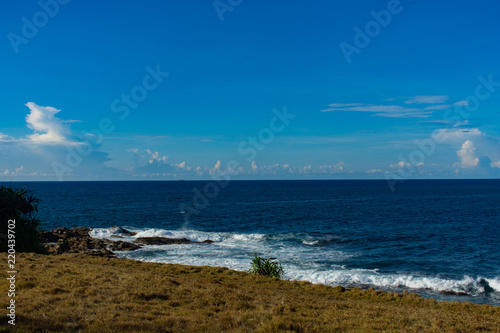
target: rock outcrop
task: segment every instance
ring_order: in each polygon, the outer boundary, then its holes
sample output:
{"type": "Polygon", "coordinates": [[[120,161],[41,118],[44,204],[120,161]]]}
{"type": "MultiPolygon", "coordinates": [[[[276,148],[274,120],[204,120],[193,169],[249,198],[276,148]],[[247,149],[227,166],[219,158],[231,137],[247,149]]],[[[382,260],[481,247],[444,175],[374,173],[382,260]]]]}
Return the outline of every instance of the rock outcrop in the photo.
{"type": "Polygon", "coordinates": [[[55,254],[68,253],[84,253],[93,255],[110,256],[114,254],[113,251],[125,251],[138,249],[142,246],[136,244],[120,241],[115,241],[104,239],[92,238],[89,234],[90,228],[83,227],[71,228],[73,229],[61,228],[54,229],[50,231],[41,233],[41,237],[43,242],[47,243],[49,253],[55,254]]]}
{"type": "MultiPolygon", "coordinates": [[[[96,238],[92,238],[89,234],[91,228],[81,227],[71,228],[73,229],[61,228],[54,229],[40,234],[42,241],[47,244],[49,253],[55,254],[70,253],[84,253],[92,255],[107,256],[115,255],[113,251],[132,251],[138,249],[145,245],[192,244],[190,243],[204,244],[209,244],[214,242],[210,240],[206,240],[202,242],[196,242],[183,238],[149,237],[139,237],[132,243],[119,240],[113,240],[96,238]]],[[[128,236],[129,237],[137,234],[120,227],[113,227],[112,232],[119,238],[128,236]]]]}

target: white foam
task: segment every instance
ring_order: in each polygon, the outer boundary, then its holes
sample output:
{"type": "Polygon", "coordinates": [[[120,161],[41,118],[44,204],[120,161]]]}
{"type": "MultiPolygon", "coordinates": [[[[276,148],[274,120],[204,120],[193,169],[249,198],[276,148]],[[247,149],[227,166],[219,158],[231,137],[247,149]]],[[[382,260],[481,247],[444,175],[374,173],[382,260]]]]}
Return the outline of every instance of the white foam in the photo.
{"type": "Polygon", "coordinates": [[[91,230],[90,229],[89,235],[94,238],[105,238],[109,237],[114,234],[107,228],[95,228],[91,230]]]}
{"type": "Polygon", "coordinates": [[[263,234],[234,234],[229,237],[233,239],[233,240],[242,241],[250,241],[261,240],[263,239],[265,235],[263,234]]]}
{"type": "MultiPolygon", "coordinates": [[[[136,260],[193,265],[221,266],[246,272],[250,267],[250,261],[254,252],[264,257],[271,256],[276,257],[284,267],[287,279],[296,280],[302,280],[330,285],[353,285],[372,286],[382,288],[425,290],[431,290],[437,292],[444,290],[458,292],[465,292],[471,295],[477,295],[485,292],[485,282],[496,292],[500,292],[500,277],[488,278],[465,276],[460,279],[449,279],[436,276],[425,276],[417,274],[397,274],[381,273],[376,269],[349,269],[342,262],[357,255],[356,253],[347,253],[327,247],[313,246],[319,244],[321,240],[308,235],[287,234],[266,236],[265,234],[253,233],[208,232],[193,230],[170,230],[151,228],[143,229],[125,228],[138,233],[134,236],[126,237],[122,240],[133,240],[139,237],[158,237],[186,238],[193,241],[202,241],[209,239],[216,242],[208,246],[204,244],[165,245],[145,246],[135,251],[116,252],[119,257],[138,259],[136,260]],[[296,246],[283,245],[284,240],[299,241],[296,246]]],[[[97,228],[90,232],[91,236],[97,238],[108,238],[113,235],[112,230],[103,228],[97,228]]]]}
{"type": "Polygon", "coordinates": [[[306,280],[315,283],[319,283],[331,285],[365,285],[385,288],[422,289],[429,289],[435,291],[439,291],[443,290],[457,292],[465,292],[471,295],[477,295],[485,292],[485,288],[481,282],[485,280],[494,291],[499,291],[499,279],[484,279],[480,277],[475,278],[466,276],[459,280],[404,274],[379,274],[377,270],[347,269],[319,270],[308,270],[300,269],[294,270],[289,268],[287,276],[291,279],[296,280],[306,280]]]}
{"type": "Polygon", "coordinates": [[[485,279],[485,280],[492,289],[494,289],[495,292],[500,292],[500,277],[494,277],[496,278],[489,279],[485,279]]]}

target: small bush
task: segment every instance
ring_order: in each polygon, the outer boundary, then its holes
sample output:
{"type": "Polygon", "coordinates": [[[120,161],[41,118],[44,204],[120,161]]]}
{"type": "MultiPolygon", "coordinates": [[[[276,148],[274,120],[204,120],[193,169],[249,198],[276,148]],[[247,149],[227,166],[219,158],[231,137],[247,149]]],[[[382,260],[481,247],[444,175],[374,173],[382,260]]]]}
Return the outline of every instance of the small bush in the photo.
{"type": "Polygon", "coordinates": [[[284,274],[284,270],[279,262],[274,261],[274,258],[264,259],[258,256],[254,252],[254,258],[251,263],[251,267],[249,273],[272,277],[282,278],[284,274]]]}

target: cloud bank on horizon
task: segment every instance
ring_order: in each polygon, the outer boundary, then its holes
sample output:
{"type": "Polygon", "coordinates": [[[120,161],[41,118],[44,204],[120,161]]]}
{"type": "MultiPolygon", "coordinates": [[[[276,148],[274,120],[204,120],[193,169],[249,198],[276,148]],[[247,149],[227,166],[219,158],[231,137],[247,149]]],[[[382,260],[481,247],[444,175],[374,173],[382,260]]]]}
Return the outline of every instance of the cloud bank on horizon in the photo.
{"type": "MultiPolygon", "coordinates": [[[[402,161],[392,164],[388,163],[386,168],[367,167],[360,169],[341,161],[331,164],[293,166],[289,163],[278,163],[262,165],[253,160],[246,165],[239,165],[235,168],[214,157],[214,165],[198,165],[186,160],[181,161],[145,147],[126,148],[127,158],[127,167],[117,168],[109,165],[111,158],[105,147],[105,138],[97,145],[90,133],[76,133],[70,126],[78,120],[64,120],[56,116],[62,111],[50,106],[41,106],[29,101],[26,105],[31,112],[25,116],[26,127],[33,131],[24,137],[16,138],[0,132],[0,150],[2,154],[11,156],[10,165],[0,171],[0,179],[19,180],[55,180],[154,179],[209,179],[229,175],[235,179],[288,178],[382,178],[396,169],[408,166],[407,162],[402,161]],[[54,162],[71,166],[71,172],[63,172],[54,166],[54,162]],[[84,146],[91,147],[84,150],[78,148],[84,146]]],[[[450,161],[448,165],[427,164],[423,162],[413,165],[418,168],[417,178],[436,175],[436,170],[442,169],[453,172],[454,176],[496,176],[500,167],[500,141],[487,135],[476,128],[444,128],[438,130],[443,146],[456,152],[456,159],[450,161]]],[[[402,102],[406,104],[414,103],[425,104],[445,103],[447,96],[417,96],[402,102]]],[[[360,111],[361,103],[333,103],[329,106],[336,109],[343,107],[342,111],[360,111]]],[[[365,108],[366,112],[401,112],[391,106],[387,108],[365,108]]],[[[386,116],[376,113],[375,116],[386,116]]]]}

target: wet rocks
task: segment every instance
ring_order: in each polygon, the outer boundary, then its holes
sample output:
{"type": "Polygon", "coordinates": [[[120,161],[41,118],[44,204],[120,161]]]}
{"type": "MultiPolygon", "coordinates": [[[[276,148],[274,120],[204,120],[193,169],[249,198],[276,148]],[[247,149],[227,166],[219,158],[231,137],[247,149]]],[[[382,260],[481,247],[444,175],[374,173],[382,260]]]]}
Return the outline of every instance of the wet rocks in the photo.
{"type": "Polygon", "coordinates": [[[113,226],[109,228],[109,230],[115,237],[116,235],[119,236],[123,237],[126,236],[134,236],[138,233],[134,232],[132,232],[124,228],[116,226],[113,226]]]}
{"type": "Polygon", "coordinates": [[[73,229],[61,228],[53,229],[53,230],[41,233],[41,238],[43,242],[47,243],[48,252],[53,254],[72,253],[84,253],[92,255],[106,256],[110,256],[114,254],[113,251],[127,251],[139,249],[142,246],[127,242],[93,238],[89,234],[90,228],[83,227],[71,228],[73,229]]]}
{"type": "MultiPolygon", "coordinates": [[[[81,227],[71,229],[65,228],[59,228],[40,233],[41,240],[46,244],[49,253],[53,254],[72,253],[84,253],[92,255],[105,256],[110,256],[114,255],[114,251],[131,251],[139,249],[144,245],[159,245],[182,244],[209,244],[214,242],[210,240],[206,240],[202,242],[196,242],[183,238],[149,237],[141,237],[136,239],[133,243],[117,240],[93,238],[89,235],[91,228],[81,227]]],[[[120,227],[111,227],[110,230],[116,238],[122,238],[126,236],[133,236],[137,234],[120,227]]]]}
{"type": "Polygon", "coordinates": [[[470,295],[464,292],[458,292],[447,290],[441,290],[440,293],[448,295],[465,296],[470,296],[470,295]]]}
{"type": "Polygon", "coordinates": [[[108,241],[109,243],[109,248],[113,251],[132,251],[141,248],[141,246],[133,243],[121,241],[108,241]]]}
{"type": "Polygon", "coordinates": [[[77,227],[72,229],[62,228],[58,228],[45,232],[41,232],[41,237],[42,241],[49,243],[53,243],[58,241],[59,239],[82,238],[90,237],[89,233],[91,228],[81,227],[77,227]]]}
{"type": "Polygon", "coordinates": [[[210,240],[206,240],[202,242],[197,242],[189,240],[185,238],[177,238],[157,237],[139,237],[133,242],[136,243],[147,245],[158,245],[181,244],[203,244],[201,243],[209,244],[214,242],[210,240]]]}

